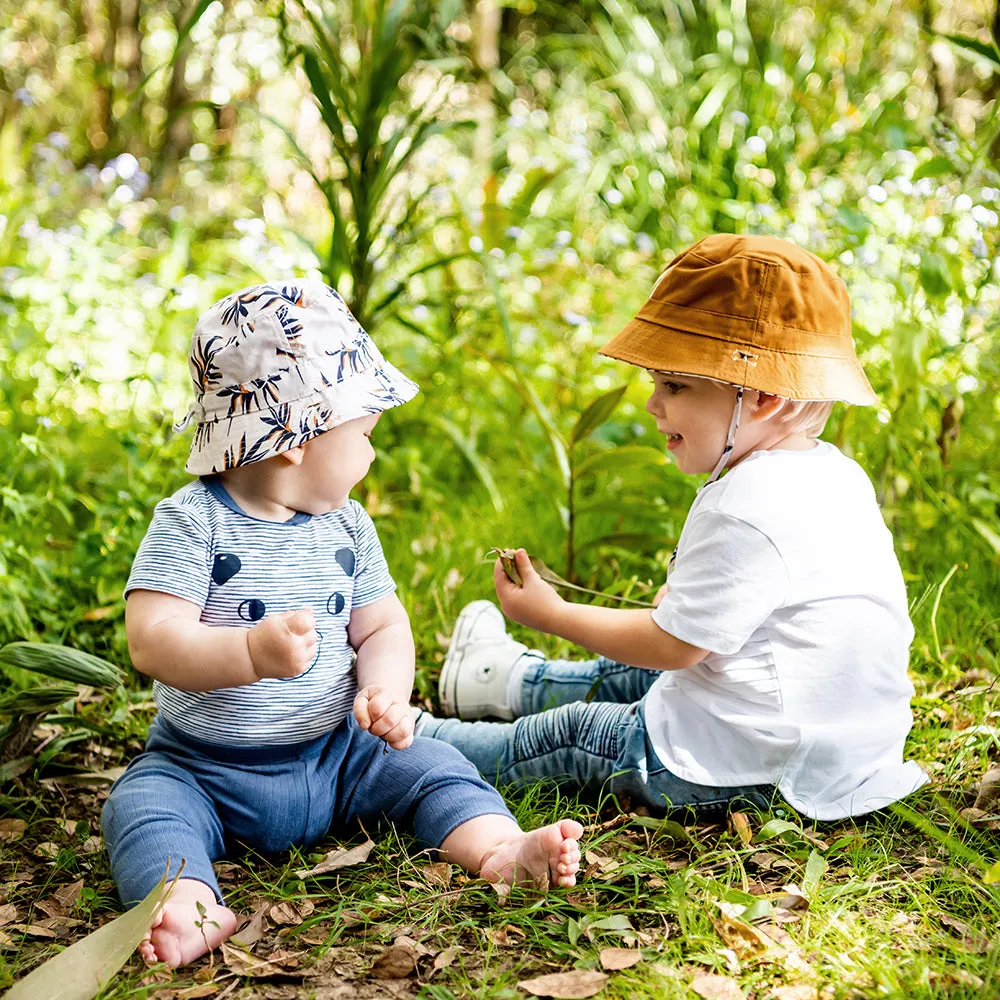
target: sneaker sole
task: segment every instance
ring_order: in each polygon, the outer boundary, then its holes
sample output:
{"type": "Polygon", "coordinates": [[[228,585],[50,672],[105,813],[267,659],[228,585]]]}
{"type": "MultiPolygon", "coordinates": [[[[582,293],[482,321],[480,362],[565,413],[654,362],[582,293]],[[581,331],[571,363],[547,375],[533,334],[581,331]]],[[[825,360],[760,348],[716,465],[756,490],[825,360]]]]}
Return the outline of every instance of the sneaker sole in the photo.
{"type": "Polygon", "coordinates": [[[459,718],[459,707],[457,703],[457,688],[461,665],[465,655],[465,649],[468,636],[481,616],[490,613],[490,609],[497,610],[492,603],[485,601],[481,604],[475,603],[464,608],[460,613],[456,621],[448,651],[446,655],[439,681],[439,700],[443,710],[450,716],[459,718]]]}

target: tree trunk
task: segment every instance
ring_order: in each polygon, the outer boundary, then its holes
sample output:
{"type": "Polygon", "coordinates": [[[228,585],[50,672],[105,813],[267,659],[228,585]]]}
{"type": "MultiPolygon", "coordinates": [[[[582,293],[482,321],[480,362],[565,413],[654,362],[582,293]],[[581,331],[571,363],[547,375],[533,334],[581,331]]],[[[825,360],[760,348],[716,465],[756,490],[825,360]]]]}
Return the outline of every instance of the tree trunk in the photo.
{"type": "MultiPolygon", "coordinates": [[[[185,81],[186,67],[190,43],[189,37],[182,45],[177,53],[171,68],[171,76],[166,99],[166,128],[160,151],[161,166],[174,165],[190,149],[193,139],[189,113],[180,109],[191,99],[185,81]]],[[[191,14],[192,4],[189,0],[185,0],[174,13],[175,29],[179,35],[191,14]]]]}
{"type": "MultiPolygon", "coordinates": [[[[949,43],[940,38],[930,41],[927,49],[929,62],[929,72],[935,96],[937,114],[944,116],[949,115],[954,95],[955,57],[949,43]]],[[[919,10],[920,25],[926,37],[931,37],[935,12],[933,8],[933,0],[921,0],[919,10]]]]}
{"type": "Polygon", "coordinates": [[[113,129],[113,115],[115,56],[119,18],[118,0],[87,0],[81,6],[81,15],[85,26],[88,48],[94,67],[90,123],[87,135],[91,149],[96,152],[103,150],[111,141],[113,129]]]}
{"type": "MultiPolygon", "coordinates": [[[[994,72],[984,88],[984,97],[986,101],[1000,101],[1000,70],[994,72]]],[[[1000,51],[1000,0],[995,5],[991,28],[992,37],[995,44],[1000,51]]],[[[989,154],[994,163],[1000,161],[1000,132],[991,143],[989,154]]]]}
{"type": "Polygon", "coordinates": [[[478,125],[475,142],[475,161],[486,172],[490,172],[495,135],[496,113],[493,97],[494,86],[489,76],[499,64],[499,49],[501,13],[496,0],[478,0],[475,6],[472,26],[473,34],[472,54],[479,79],[476,88],[476,98],[478,125]]]}
{"type": "Polygon", "coordinates": [[[123,45],[123,66],[127,74],[127,86],[130,93],[138,87],[142,80],[143,73],[142,62],[142,40],[140,0],[122,0],[121,34],[123,45]]]}

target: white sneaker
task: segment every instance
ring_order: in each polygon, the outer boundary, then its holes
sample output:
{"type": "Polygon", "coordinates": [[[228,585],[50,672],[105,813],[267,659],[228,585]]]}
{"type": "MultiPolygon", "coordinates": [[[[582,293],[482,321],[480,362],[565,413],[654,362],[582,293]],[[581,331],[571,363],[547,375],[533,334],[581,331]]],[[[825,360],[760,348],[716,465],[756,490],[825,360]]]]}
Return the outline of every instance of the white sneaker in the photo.
{"type": "Polygon", "coordinates": [[[439,699],[444,715],[476,720],[485,716],[509,720],[514,716],[507,697],[508,681],[512,668],[523,655],[533,653],[526,645],[515,640],[507,634],[504,616],[494,604],[487,600],[479,600],[466,605],[458,616],[439,680],[439,699]]]}

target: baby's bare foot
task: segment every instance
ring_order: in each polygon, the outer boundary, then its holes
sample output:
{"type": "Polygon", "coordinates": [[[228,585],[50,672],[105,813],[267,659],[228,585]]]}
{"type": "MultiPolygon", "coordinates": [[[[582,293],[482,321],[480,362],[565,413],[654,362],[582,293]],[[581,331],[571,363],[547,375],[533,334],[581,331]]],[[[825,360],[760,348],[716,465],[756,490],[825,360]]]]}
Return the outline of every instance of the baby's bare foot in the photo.
{"type": "Polygon", "coordinates": [[[549,884],[565,887],[574,885],[580,865],[580,854],[577,841],[584,831],[577,821],[563,820],[555,824],[515,835],[491,850],[483,859],[480,875],[488,881],[534,885],[547,888],[549,884]]]}
{"type": "Polygon", "coordinates": [[[196,880],[179,880],[162,907],[150,932],[139,946],[140,955],[147,964],[163,963],[172,968],[188,964],[216,947],[235,932],[238,920],[234,913],[218,903],[211,889],[203,883],[196,880]]]}

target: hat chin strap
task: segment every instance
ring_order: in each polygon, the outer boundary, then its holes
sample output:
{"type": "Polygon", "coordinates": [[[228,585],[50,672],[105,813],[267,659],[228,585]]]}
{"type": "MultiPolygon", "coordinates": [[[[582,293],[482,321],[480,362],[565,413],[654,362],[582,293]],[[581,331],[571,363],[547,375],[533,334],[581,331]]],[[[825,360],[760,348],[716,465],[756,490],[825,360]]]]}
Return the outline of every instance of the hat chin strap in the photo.
{"type": "Polygon", "coordinates": [[[196,415],[199,409],[196,404],[192,404],[183,418],[172,425],[172,429],[175,434],[180,434],[187,428],[196,415]]]}
{"type": "MultiPolygon", "coordinates": [[[[736,399],[724,449],[719,459],[706,482],[702,485],[701,489],[718,480],[726,466],[734,446],[736,434],[739,428],[744,390],[744,386],[737,386],[736,399]]],[[[673,569],[677,558],[677,549],[675,548],[670,557],[667,570],[668,576],[673,569]]]]}
{"type": "Polygon", "coordinates": [[[718,480],[725,468],[733,450],[735,439],[740,423],[744,387],[738,385],[736,399],[724,449],[717,463],[702,488],[718,480]]]}

